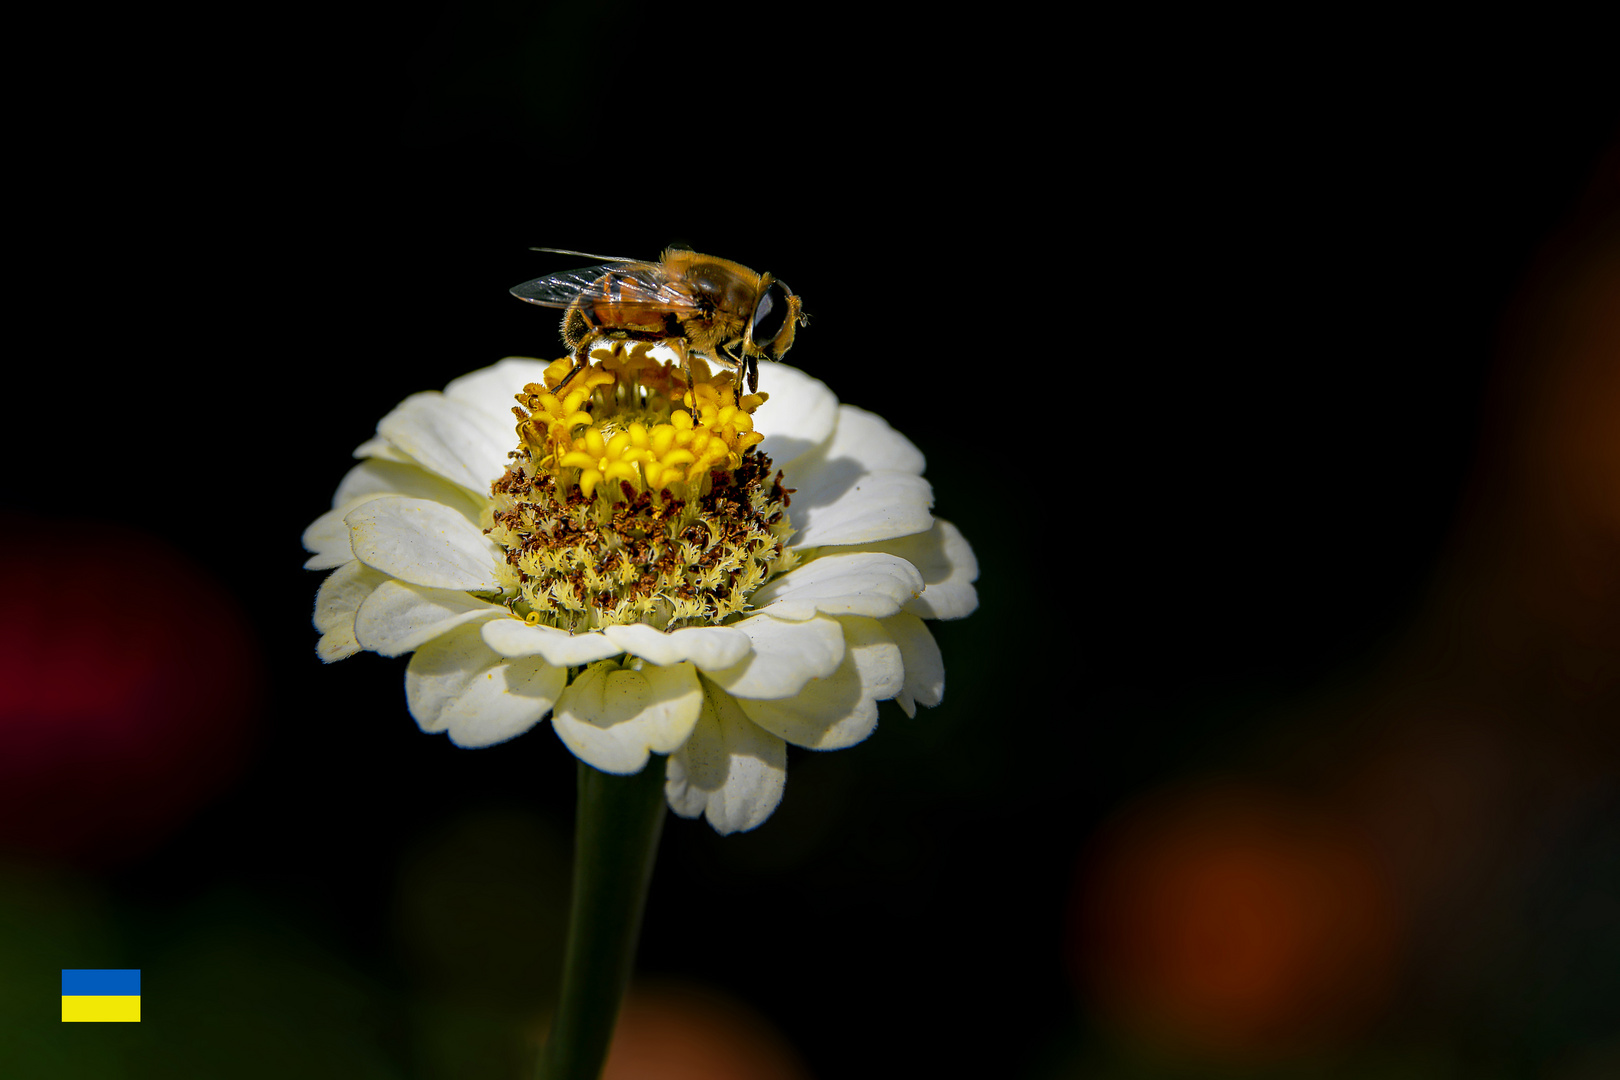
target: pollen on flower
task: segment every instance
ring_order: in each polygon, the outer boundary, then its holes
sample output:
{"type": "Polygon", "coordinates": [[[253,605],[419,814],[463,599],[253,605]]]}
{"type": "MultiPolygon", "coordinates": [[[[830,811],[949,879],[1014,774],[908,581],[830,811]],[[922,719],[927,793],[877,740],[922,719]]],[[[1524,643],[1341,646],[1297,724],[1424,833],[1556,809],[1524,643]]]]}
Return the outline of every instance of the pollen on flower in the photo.
{"type": "Polygon", "coordinates": [[[517,397],[517,445],[505,474],[494,483],[488,534],[501,545],[520,582],[520,593],[509,598],[510,610],[529,624],[579,630],[638,621],[664,629],[720,623],[745,611],[752,592],[795,562],[785,543],[792,530],[785,512],[789,493],[759,447],[752,416],[768,395],[736,395],[728,371],[712,377],[701,358],[689,358],[690,378],[680,365],[659,360],[640,344],[596,351],[592,364],[555,393],[572,364],[562,359],[546,370],[543,385],[529,383],[517,397]]]}

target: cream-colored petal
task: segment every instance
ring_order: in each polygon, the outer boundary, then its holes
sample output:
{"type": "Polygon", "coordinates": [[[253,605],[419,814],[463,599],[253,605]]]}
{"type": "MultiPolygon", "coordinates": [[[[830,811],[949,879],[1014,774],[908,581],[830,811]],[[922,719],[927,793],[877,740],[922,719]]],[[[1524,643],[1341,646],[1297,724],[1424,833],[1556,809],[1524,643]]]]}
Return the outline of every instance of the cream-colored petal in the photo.
{"type": "Polygon", "coordinates": [[[491,483],[505,472],[509,452],[516,444],[515,435],[509,439],[493,426],[487,415],[470,405],[435,392],[421,392],[405,400],[379,422],[378,433],[425,468],[481,497],[488,493],[491,483]]]}
{"type": "Polygon", "coordinates": [[[602,633],[623,651],[657,664],[668,665],[690,660],[702,671],[722,669],[738,664],[752,649],[752,642],[745,633],[732,627],[689,627],[666,633],[644,624],[638,623],[605,627],[602,633]]]}
{"type": "Polygon", "coordinates": [[[876,700],[888,700],[900,692],[904,683],[903,659],[899,646],[878,620],[857,616],[841,616],[838,620],[843,626],[846,642],[846,662],[852,658],[865,691],[876,700]]]}
{"type": "Polygon", "coordinates": [[[897,695],[903,684],[900,648],[875,619],[847,615],[838,619],[847,638],[844,662],[830,676],[811,682],[793,697],[774,700],[738,699],[743,712],[755,723],[791,743],[817,750],[841,749],[864,740],[875,727],[878,715],[877,702],[897,695]]]}
{"type": "Polygon", "coordinates": [[[360,606],[388,577],[380,572],[356,561],[351,561],[335,570],[324,579],[317,593],[313,621],[315,627],[322,635],[317,645],[317,655],[324,662],[329,663],[360,651],[361,647],[355,636],[355,617],[360,606]]]}
{"type": "Polygon", "coordinates": [[[460,625],[481,620],[510,617],[504,608],[475,598],[462,591],[427,588],[390,579],[380,584],[372,594],[362,602],[356,614],[354,632],[361,646],[387,656],[401,655],[460,625]]]}
{"type": "Polygon", "coordinates": [[[397,495],[436,501],[456,509],[474,523],[478,521],[482,500],[474,498],[464,489],[413,464],[373,459],[356,464],[342,479],[333,498],[333,508],[347,506],[352,509],[363,501],[385,495],[397,495]]]}
{"type": "Polygon", "coordinates": [[[529,626],[519,619],[509,618],[484,624],[483,635],[486,644],[503,655],[511,657],[540,656],[550,663],[562,667],[578,666],[620,654],[624,650],[602,634],[596,632],[573,634],[545,625],[529,626]]]}
{"type": "Polygon", "coordinates": [[[470,682],[466,691],[447,707],[441,716],[452,743],[465,748],[478,748],[500,743],[528,731],[549,713],[566,686],[566,671],[547,664],[537,657],[504,661],[481,673],[470,682]]]}
{"type": "Polygon", "coordinates": [[[780,467],[806,454],[825,441],[833,434],[837,421],[838,399],[825,384],[788,365],[777,363],[763,363],[759,365],[760,390],[771,395],[768,403],[755,414],[756,430],[765,437],[759,447],[780,467]]]}
{"type": "Polygon", "coordinates": [[[583,761],[604,772],[628,775],[645,767],[651,752],[667,754],[679,748],[690,734],[702,710],[703,696],[695,667],[685,663],[667,667],[654,665],[638,670],[620,668],[615,662],[606,661],[590,666],[578,676],[557,701],[552,726],[569,750],[583,761]]]}
{"type": "Polygon", "coordinates": [[[791,542],[798,547],[865,544],[924,531],[932,527],[932,488],[924,477],[895,470],[865,471],[850,457],[820,462],[811,454],[813,468],[786,473],[786,484],[795,489],[789,514],[796,529],[791,542]]]}
{"type": "Polygon", "coordinates": [[[760,614],[732,625],[747,636],[752,642],[752,652],[740,662],[728,668],[706,671],[707,676],[735,697],[768,699],[783,698],[799,693],[808,681],[830,675],[838,668],[845,655],[843,627],[836,620],[823,616],[800,622],[788,622],[760,614]]]}
{"type": "Polygon", "coordinates": [[[511,660],[494,653],[483,642],[476,625],[460,625],[424,644],[413,656],[405,675],[409,711],[425,732],[447,731],[453,743],[467,748],[493,745],[529,730],[549,712],[566,685],[566,671],[534,658],[511,660]]]}
{"type": "Polygon", "coordinates": [[[936,706],[942,701],[945,678],[943,658],[937,643],[923,621],[913,614],[903,612],[881,621],[881,625],[899,647],[904,670],[904,684],[895,698],[908,715],[915,715],[915,705],[936,706]]]}
{"type": "Polygon", "coordinates": [[[483,644],[476,623],[452,627],[426,643],[414,653],[407,667],[405,681],[408,710],[424,732],[437,733],[445,731],[449,723],[441,719],[446,707],[462,693],[477,674],[504,660],[483,644]]]}
{"type": "Polygon", "coordinates": [[[977,609],[978,599],[974,584],[980,569],[971,546],[954,524],[937,518],[935,527],[926,532],[870,544],[861,545],[862,549],[889,552],[910,562],[922,575],[925,585],[922,594],[905,604],[905,609],[923,618],[953,619],[963,617],[977,609]]]}
{"type": "Polygon", "coordinates": [[[397,495],[434,501],[455,509],[476,526],[479,520],[480,506],[466,491],[414,465],[368,459],[351,469],[339,484],[331,509],[316,519],[303,534],[303,546],[315,553],[305,564],[306,569],[329,569],[355,559],[350,540],[350,529],[345,519],[350,512],[370,500],[390,495],[397,495]]]}
{"type": "Polygon", "coordinates": [[[353,561],[355,557],[351,547],[349,527],[343,519],[351,507],[333,508],[319,516],[304,532],[301,539],[305,549],[314,552],[304,564],[304,568],[312,570],[332,569],[353,561]]]}
{"type": "Polygon", "coordinates": [[[389,461],[419,467],[412,457],[381,436],[374,436],[354,449],[352,456],[356,458],[389,461]]]}
{"type": "Polygon", "coordinates": [[[434,588],[484,592],[498,592],[503,585],[496,569],[504,562],[500,548],[456,510],[431,500],[384,496],[364,502],[346,516],[352,549],[359,560],[403,581],[434,588]]]}
{"type": "Polygon", "coordinates": [[[513,447],[517,444],[515,433],[516,418],[511,409],[516,403],[515,397],[528,383],[541,383],[548,363],[531,358],[507,357],[493,365],[456,378],[444,388],[445,396],[469,405],[488,418],[493,428],[501,433],[503,439],[510,435],[513,447]]]}
{"type": "Polygon", "coordinates": [[[761,613],[792,620],[810,619],[818,612],[831,615],[856,614],[882,618],[893,614],[922,591],[924,582],[917,570],[902,558],[882,552],[856,552],[824,555],[763,586],[751,598],[751,605],[761,613]]]}
{"type": "Polygon", "coordinates": [[[690,819],[703,814],[721,835],[753,829],[769,817],[781,800],[785,784],[786,746],[783,740],[750,722],[735,700],[714,684],[703,678],[704,708],[688,740],[668,758],[666,770],[666,797],[674,812],[690,819]]]}

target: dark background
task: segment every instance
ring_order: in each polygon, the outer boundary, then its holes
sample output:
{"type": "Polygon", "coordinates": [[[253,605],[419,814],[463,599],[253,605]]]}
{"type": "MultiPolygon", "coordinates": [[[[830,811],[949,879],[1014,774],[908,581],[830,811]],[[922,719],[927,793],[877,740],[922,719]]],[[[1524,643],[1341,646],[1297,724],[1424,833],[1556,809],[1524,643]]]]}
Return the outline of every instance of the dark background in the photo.
{"type": "MultiPolygon", "coordinates": [[[[466,752],[417,731],[404,710],[402,661],[363,655],[323,668],[307,621],[317,583],[298,544],[377,420],[402,398],[509,355],[558,356],[555,321],[505,291],[559,265],[529,244],[648,258],[675,240],[782,276],[812,314],[791,360],[906,433],[927,453],[938,513],[960,525],[981,559],[979,612],[936,629],[949,672],[945,705],[909,720],[890,704],[869,742],[838,754],[791,753],[786,801],[755,833],[722,839],[704,823],[668,820],[640,953],[644,972],[746,1001],[817,1077],[1271,1075],[1308,1067],[1344,1075],[1571,1075],[1613,1048],[1614,980],[1593,957],[1620,958],[1614,758],[1512,871],[1505,918],[1525,948],[1426,980],[1438,920],[1404,908],[1395,969],[1348,1030],[1159,1052],[1111,1013],[1109,974],[1092,975],[1083,916],[1100,831],[1122,806],[1219,775],[1266,799],[1295,799],[1331,773],[1392,657],[1406,657],[1464,536],[1459,521],[1512,400],[1500,387],[1503,320],[1553,238],[1601,215],[1600,162],[1616,136],[1616,88],[1590,31],[1502,28],[1477,42],[1458,28],[1095,24],[1063,31],[990,12],[956,24],[619,4],[600,9],[486,5],[267,13],[210,24],[131,13],[37,30],[30,96],[13,117],[13,338],[4,483],[8,580],[26,639],[61,642],[61,665],[12,665],[8,677],[94,682],[126,641],[169,637],[186,718],[128,777],[102,761],[111,803],[85,795],[82,776],[16,787],[0,878],[0,1047],[26,1075],[510,1076],[550,992],[571,830],[574,762],[545,727],[500,748],[466,752]],[[142,967],[147,1018],[137,1030],[55,1028],[56,967],[142,967]],[[1536,967],[1539,1004],[1522,1018],[1518,963],[1536,967]],[[127,815],[168,791],[171,809],[127,815]]],[[[1575,745],[1598,729],[1584,719],[1539,736],[1575,745]]]]}

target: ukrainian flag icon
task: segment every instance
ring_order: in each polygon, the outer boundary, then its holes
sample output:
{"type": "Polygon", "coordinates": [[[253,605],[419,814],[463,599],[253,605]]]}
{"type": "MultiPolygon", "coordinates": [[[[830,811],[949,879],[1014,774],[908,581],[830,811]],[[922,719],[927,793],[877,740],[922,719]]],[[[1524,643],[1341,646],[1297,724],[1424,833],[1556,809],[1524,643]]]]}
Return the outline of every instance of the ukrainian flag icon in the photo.
{"type": "Polygon", "coordinates": [[[140,1022],[140,969],[62,969],[62,1022],[140,1022]]]}

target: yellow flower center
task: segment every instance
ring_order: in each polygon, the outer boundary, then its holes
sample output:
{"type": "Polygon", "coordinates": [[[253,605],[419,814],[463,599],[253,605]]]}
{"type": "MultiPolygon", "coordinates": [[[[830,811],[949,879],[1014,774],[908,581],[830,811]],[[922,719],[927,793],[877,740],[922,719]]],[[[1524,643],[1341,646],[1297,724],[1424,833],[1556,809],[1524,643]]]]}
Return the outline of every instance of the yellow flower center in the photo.
{"type": "Polygon", "coordinates": [[[525,385],[515,408],[519,445],[505,474],[494,483],[487,533],[502,546],[521,583],[508,605],[518,618],[573,631],[641,621],[662,629],[720,623],[745,611],[749,596],[770,577],[790,569],[788,495],[754,431],[753,414],[766,400],[764,393],[736,396],[729,371],[712,376],[701,358],[690,358],[691,382],[679,365],[657,360],[646,345],[616,346],[593,353],[593,362],[555,393],[573,364],[566,358],[552,364],[541,383],[525,385]]]}

